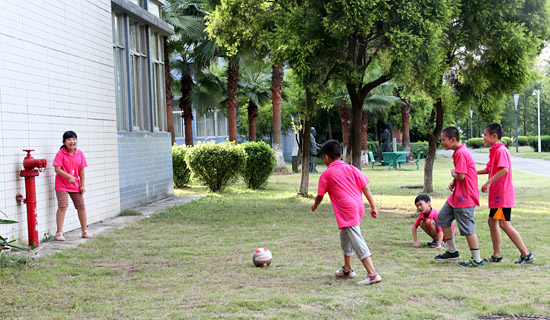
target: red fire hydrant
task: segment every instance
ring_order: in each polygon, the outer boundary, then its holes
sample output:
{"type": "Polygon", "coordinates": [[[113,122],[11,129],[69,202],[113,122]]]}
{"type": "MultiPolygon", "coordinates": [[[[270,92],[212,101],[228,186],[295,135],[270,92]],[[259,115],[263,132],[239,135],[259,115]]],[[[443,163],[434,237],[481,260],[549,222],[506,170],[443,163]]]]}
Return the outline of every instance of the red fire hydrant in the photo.
{"type": "Polygon", "coordinates": [[[35,150],[26,149],[27,155],[24,159],[23,164],[24,170],[20,170],[20,176],[25,177],[26,199],[20,194],[17,194],[16,199],[19,201],[23,200],[27,207],[27,214],[28,228],[29,246],[36,249],[39,245],[38,232],[38,224],[36,208],[37,208],[35,181],[35,176],[39,176],[39,172],[44,172],[47,164],[47,159],[34,159],[30,153],[35,150]]]}

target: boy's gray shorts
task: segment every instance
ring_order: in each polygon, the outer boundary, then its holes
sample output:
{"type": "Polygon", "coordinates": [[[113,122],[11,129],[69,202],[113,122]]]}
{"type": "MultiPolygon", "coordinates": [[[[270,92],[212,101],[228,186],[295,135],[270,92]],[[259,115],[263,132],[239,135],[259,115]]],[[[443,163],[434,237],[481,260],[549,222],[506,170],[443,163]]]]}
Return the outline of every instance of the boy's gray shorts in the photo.
{"type": "Polygon", "coordinates": [[[475,234],[474,217],[474,206],[470,207],[460,208],[454,208],[446,202],[445,203],[439,212],[437,218],[437,225],[440,227],[451,227],[453,220],[456,220],[460,233],[460,235],[465,236],[475,234]]]}
{"type": "Polygon", "coordinates": [[[341,245],[343,252],[345,256],[352,256],[355,252],[358,258],[361,260],[372,255],[364,239],[361,234],[360,227],[358,226],[353,226],[351,227],[345,227],[340,230],[340,235],[341,245]]]}

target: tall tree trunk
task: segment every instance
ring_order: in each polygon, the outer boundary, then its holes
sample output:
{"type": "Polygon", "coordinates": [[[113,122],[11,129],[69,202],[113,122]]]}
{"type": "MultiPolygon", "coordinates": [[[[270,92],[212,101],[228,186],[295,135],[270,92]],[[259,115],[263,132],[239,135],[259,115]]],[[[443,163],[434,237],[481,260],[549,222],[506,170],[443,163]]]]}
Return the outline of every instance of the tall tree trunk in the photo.
{"type": "Polygon", "coordinates": [[[367,110],[362,110],[361,121],[361,164],[364,165],[368,165],[368,137],[367,133],[368,121],[368,117],[367,110]]]}
{"type": "Polygon", "coordinates": [[[230,61],[228,69],[227,92],[228,114],[229,136],[229,141],[237,142],[237,102],[238,86],[239,70],[239,66],[238,62],[230,61]]]}
{"type": "Polygon", "coordinates": [[[315,104],[314,96],[311,92],[310,89],[306,88],[305,91],[306,98],[305,102],[306,108],[302,130],[301,129],[302,137],[301,151],[302,155],[301,178],[299,191],[299,195],[307,197],[308,196],[309,180],[309,168],[310,148],[311,138],[310,140],[311,126],[311,120],[315,104]]]}
{"type": "Polygon", "coordinates": [[[410,97],[406,99],[401,99],[403,102],[401,110],[402,116],[402,127],[403,135],[402,140],[403,150],[408,152],[407,158],[412,161],[413,155],[411,154],[410,133],[410,97]]]}
{"type": "Polygon", "coordinates": [[[359,89],[361,85],[347,83],[347,87],[351,102],[351,120],[350,133],[348,139],[348,148],[352,148],[351,155],[351,164],[361,170],[361,121],[364,99],[359,89]]]}
{"type": "Polygon", "coordinates": [[[272,84],[271,82],[272,99],[273,117],[272,121],[273,143],[273,150],[274,148],[277,164],[276,163],[275,173],[284,174],[288,173],[283,156],[282,143],[281,120],[281,101],[284,73],[283,64],[272,65],[272,84]]]}
{"type": "Polygon", "coordinates": [[[428,155],[425,162],[424,175],[424,193],[430,193],[434,191],[433,186],[433,167],[435,159],[437,147],[437,142],[441,134],[442,129],[443,125],[443,106],[441,98],[438,98],[434,104],[430,121],[433,123],[435,117],[436,124],[432,132],[428,133],[428,138],[429,148],[428,155]]]}
{"type": "Polygon", "coordinates": [[[192,108],[190,102],[190,97],[192,89],[192,80],[191,76],[187,75],[182,75],[181,84],[182,82],[182,95],[180,99],[180,107],[183,112],[182,116],[184,120],[185,140],[186,146],[194,146],[193,138],[193,134],[192,123],[193,117],[192,108]]]}
{"type": "Polygon", "coordinates": [[[167,130],[171,133],[171,137],[172,145],[176,144],[175,143],[175,134],[173,116],[173,106],[172,108],[173,95],[171,87],[171,79],[170,68],[167,44],[167,37],[163,37],[164,57],[164,61],[165,69],[164,67],[165,87],[166,106],[167,126],[167,130]]]}
{"type": "Polygon", "coordinates": [[[256,120],[258,116],[258,107],[256,103],[252,100],[251,99],[249,100],[248,109],[249,133],[248,140],[251,141],[256,141],[256,120]]]}
{"type": "Polygon", "coordinates": [[[351,113],[350,106],[344,103],[343,102],[340,106],[340,117],[342,125],[342,135],[344,155],[344,161],[348,162],[349,164],[350,154],[348,154],[348,150],[352,150],[348,148],[348,147],[350,120],[351,113]]]}

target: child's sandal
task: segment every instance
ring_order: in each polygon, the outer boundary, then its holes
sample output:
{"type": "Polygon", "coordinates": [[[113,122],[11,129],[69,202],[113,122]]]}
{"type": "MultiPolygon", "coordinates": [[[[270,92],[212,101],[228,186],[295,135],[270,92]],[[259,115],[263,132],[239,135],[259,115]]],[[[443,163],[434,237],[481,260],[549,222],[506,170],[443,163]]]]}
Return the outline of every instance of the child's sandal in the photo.
{"type": "Polygon", "coordinates": [[[65,241],[65,239],[62,232],[58,232],[60,233],[56,233],[54,237],[55,240],[58,241],[65,241]]]}
{"type": "Polygon", "coordinates": [[[498,263],[502,262],[503,258],[502,256],[500,257],[496,257],[493,255],[492,254],[490,258],[484,258],[483,260],[487,262],[498,263]]]}
{"type": "Polygon", "coordinates": [[[86,230],[82,232],[81,237],[86,239],[90,239],[94,237],[93,236],[92,234],[87,231],[89,230],[86,230]]]}

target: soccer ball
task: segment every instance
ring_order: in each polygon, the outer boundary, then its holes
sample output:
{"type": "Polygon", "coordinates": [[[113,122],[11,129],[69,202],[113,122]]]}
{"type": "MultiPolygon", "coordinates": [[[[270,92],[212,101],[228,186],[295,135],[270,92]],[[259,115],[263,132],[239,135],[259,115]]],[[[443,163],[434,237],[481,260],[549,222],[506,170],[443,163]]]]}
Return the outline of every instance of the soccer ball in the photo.
{"type": "Polygon", "coordinates": [[[252,258],[253,262],[256,267],[266,267],[270,265],[273,260],[272,254],[268,249],[264,248],[259,248],[254,251],[252,258]]]}

